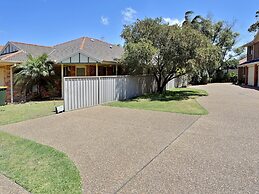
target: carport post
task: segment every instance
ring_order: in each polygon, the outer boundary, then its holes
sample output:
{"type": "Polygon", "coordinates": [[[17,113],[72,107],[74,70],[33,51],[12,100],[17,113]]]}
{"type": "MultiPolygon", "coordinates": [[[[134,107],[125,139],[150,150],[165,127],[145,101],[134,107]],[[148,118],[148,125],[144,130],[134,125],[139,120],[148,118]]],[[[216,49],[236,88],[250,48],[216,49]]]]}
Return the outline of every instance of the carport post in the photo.
{"type": "Polygon", "coordinates": [[[96,76],[98,76],[98,64],[96,62],[96,76]]]}

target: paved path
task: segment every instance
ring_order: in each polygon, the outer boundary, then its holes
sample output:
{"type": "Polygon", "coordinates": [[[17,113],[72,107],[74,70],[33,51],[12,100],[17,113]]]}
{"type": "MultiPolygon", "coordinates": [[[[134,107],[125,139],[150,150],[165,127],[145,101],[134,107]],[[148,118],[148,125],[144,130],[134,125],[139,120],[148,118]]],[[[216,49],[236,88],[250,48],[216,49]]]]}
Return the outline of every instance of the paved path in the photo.
{"type": "Polygon", "coordinates": [[[25,191],[22,187],[16,184],[12,181],[10,180],[6,177],[0,174],[0,193],[3,194],[29,194],[29,192],[25,191]]]}
{"type": "Polygon", "coordinates": [[[106,107],[96,107],[28,121],[1,127],[8,132],[52,146],[67,153],[79,168],[84,181],[84,193],[211,193],[259,193],[259,92],[251,89],[245,89],[228,84],[213,84],[201,87],[209,92],[209,97],[201,97],[198,101],[210,111],[209,115],[200,117],[158,112],[106,107]]]}

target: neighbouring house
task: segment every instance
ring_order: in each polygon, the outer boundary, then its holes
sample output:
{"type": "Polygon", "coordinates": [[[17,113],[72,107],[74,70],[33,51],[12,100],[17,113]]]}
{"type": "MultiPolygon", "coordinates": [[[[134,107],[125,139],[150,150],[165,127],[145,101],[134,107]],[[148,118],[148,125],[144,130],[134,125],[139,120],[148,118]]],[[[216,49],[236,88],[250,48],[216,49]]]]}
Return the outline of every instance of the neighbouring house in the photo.
{"type": "Polygon", "coordinates": [[[0,48],[0,85],[7,86],[7,101],[10,102],[18,101],[22,99],[23,95],[18,87],[14,86],[14,70],[17,65],[26,61],[30,53],[34,58],[45,53],[48,54],[50,60],[55,62],[54,70],[57,77],[57,88],[54,89],[59,92],[61,98],[63,95],[63,77],[74,76],[104,76],[117,75],[121,74],[121,67],[117,60],[121,58],[123,52],[123,48],[100,40],[86,37],[83,37],[53,46],[45,46],[9,41],[4,47],[0,48]]]}
{"type": "Polygon", "coordinates": [[[258,80],[259,74],[258,68],[259,64],[259,33],[258,31],[254,39],[254,40],[244,45],[244,47],[247,47],[247,56],[245,60],[244,61],[240,61],[240,63],[238,67],[238,79],[240,84],[244,84],[246,85],[258,87],[259,85],[259,78],[258,80]]]}

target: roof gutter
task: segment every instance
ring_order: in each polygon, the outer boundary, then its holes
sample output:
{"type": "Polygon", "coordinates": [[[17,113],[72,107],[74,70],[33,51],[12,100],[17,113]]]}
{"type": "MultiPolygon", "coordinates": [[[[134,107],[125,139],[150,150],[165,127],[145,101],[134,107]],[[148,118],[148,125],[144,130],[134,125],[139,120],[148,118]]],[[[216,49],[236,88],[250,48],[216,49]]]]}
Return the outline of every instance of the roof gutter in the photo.
{"type": "Polygon", "coordinates": [[[246,63],[240,64],[238,67],[250,66],[255,65],[259,63],[259,61],[254,61],[256,62],[246,63]]]}

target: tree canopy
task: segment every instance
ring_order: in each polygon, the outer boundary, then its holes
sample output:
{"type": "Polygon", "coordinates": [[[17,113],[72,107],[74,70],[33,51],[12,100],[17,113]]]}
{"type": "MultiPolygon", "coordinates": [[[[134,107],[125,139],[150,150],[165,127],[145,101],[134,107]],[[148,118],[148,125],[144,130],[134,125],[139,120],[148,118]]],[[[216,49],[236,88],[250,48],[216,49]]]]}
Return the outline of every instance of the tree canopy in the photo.
{"type": "Polygon", "coordinates": [[[259,9],[256,13],[255,17],[257,21],[250,26],[248,30],[250,32],[257,32],[259,29],[259,19],[258,21],[259,17],[259,9]]]}
{"type": "MultiPolygon", "coordinates": [[[[207,37],[212,44],[217,47],[220,52],[220,56],[219,61],[211,59],[211,63],[203,65],[205,67],[197,70],[199,71],[194,72],[194,76],[195,80],[194,82],[199,83],[198,79],[202,80],[203,75],[204,76],[211,80],[217,79],[217,72],[226,70],[228,73],[228,69],[236,68],[238,64],[237,57],[241,55],[244,51],[244,48],[240,47],[236,48],[236,44],[239,38],[239,34],[233,30],[234,24],[230,24],[224,21],[214,21],[209,17],[203,17],[199,15],[193,16],[194,12],[188,10],[185,14],[185,20],[182,25],[191,27],[197,30],[207,37]],[[197,79],[195,78],[200,77],[197,79]]],[[[207,82],[207,80],[203,82],[207,82]]]]}
{"type": "Polygon", "coordinates": [[[189,25],[182,25],[184,26],[175,25],[171,26],[167,23],[163,23],[161,18],[151,19],[150,17],[143,20],[138,20],[133,24],[124,26],[124,29],[121,36],[125,41],[125,52],[121,62],[125,65],[127,71],[132,74],[141,74],[149,73],[153,74],[156,80],[158,88],[158,92],[162,92],[169,81],[180,76],[187,74],[196,69],[203,68],[204,66],[217,61],[220,56],[218,48],[212,44],[207,37],[196,29],[189,25]]]}
{"type": "Polygon", "coordinates": [[[209,17],[205,18],[199,15],[192,18],[193,11],[189,11],[185,13],[185,22],[184,20],[183,25],[188,25],[199,31],[207,37],[211,42],[211,43],[219,48],[221,52],[221,59],[220,66],[224,68],[224,62],[225,64],[228,60],[232,60],[235,57],[243,52],[244,51],[240,48],[235,48],[236,44],[238,40],[239,34],[233,30],[234,24],[228,24],[227,22],[223,21],[219,21],[215,22],[210,18],[209,17]],[[187,14],[188,17],[186,17],[187,14]]]}

